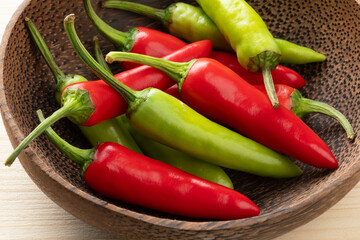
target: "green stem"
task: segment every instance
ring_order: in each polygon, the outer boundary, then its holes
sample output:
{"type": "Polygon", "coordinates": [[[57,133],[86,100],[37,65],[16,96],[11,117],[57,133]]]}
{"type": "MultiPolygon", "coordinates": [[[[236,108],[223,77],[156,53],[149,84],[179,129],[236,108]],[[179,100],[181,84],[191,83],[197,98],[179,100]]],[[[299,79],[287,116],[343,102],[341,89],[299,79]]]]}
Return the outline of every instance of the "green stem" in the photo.
{"type": "Polygon", "coordinates": [[[113,75],[112,71],[111,70],[106,62],[100,47],[98,40],[99,39],[95,36],[93,39],[94,43],[94,47],[95,57],[96,61],[106,70],[111,74],[113,75]]]}
{"type": "Polygon", "coordinates": [[[295,90],[291,96],[292,103],[293,105],[292,110],[297,116],[301,118],[308,114],[313,113],[321,113],[331,117],[337,120],[342,126],[346,132],[348,140],[352,140],[356,137],[353,129],[351,125],[344,115],[333,107],[327,104],[322,102],[316,101],[302,97],[299,91],[295,90]]]}
{"type": "MultiPolygon", "coordinates": [[[[81,149],[74,146],[70,144],[63,139],[57,134],[55,132],[51,127],[47,127],[49,128],[46,128],[45,133],[52,143],[62,152],[75,162],[83,167],[87,165],[89,161],[92,161],[95,148],[89,149],[81,149]]],[[[42,122],[46,121],[41,110],[36,111],[40,121],[41,122],[42,122]]]]}
{"type": "Polygon", "coordinates": [[[167,20],[167,15],[166,10],[160,9],[158,9],[141,4],[133,2],[114,0],[109,0],[104,3],[104,7],[109,8],[116,8],[116,9],[128,11],[143,15],[153,19],[156,20],[160,21],[166,24],[167,20]]]}
{"type": "Polygon", "coordinates": [[[262,72],[264,81],[264,85],[268,96],[273,108],[278,108],[279,106],[279,102],[277,97],[275,88],[272,77],[270,67],[266,64],[265,63],[265,67],[262,68],[262,72]]]}
{"type": "Polygon", "coordinates": [[[109,25],[107,24],[97,15],[92,7],[91,2],[90,0],[83,0],[84,7],[87,15],[89,19],[93,24],[100,34],[113,44],[117,49],[120,49],[125,48],[129,38],[129,33],[126,33],[113,28],[109,25]]]}
{"type": "Polygon", "coordinates": [[[73,74],[66,75],[63,73],[55,62],[53,57],[44,40],[41,36],[35,25],[33,23],[29,18],[25,18],[28,27],[35,43],[42,54],[56,81],[55,94],[56,101],[60,104],[61,102],[61,96],[64,88],[73,83],[84,82],[88,80],[83,77],[79,75],[73,74]]]}
{"type": "Polygon", "coordinates": [[[65,117],[69,115],[78,109],[78,102],[74,99],[73,101],[69,101],[62,107],[56,111],[50,116],[46,119],[33,130],[16,148],[13,152],[8,158],[5,163],[6,166],[10,166],[14,162],[16,158],[24,148],[28,146],[28,144],[36,138],[47,128],[56,122],[60,119],[65,117]]]}
{"type": "Polygon", "coordinates": [[[197,60],[195,59],[191,61],[187,62],[174,62],[160,58],[157,58],[149,56],[134,53],[118,52],[111,52],[106,55],[106,62],[111,63],[114,61],[128,61],[148,65],[162,71],[178,83],[180,90],[183,82],[187,75],[190,68],[197,60]]]}
{"type": "Polygon", "coordinates": [[[34,24],[29,18],[25,18],[26,23],[30,31],[32,37],[43,56],[55,79],[56,79],[57,83],[61,82],[65,75],[60,69],[56,63],[55,62],[53,57],[44,40],[41,36],[39,32],[34,24]]]}
{"type": "Polygon", "coordinates": [[[70,14],[65,18],[64,23],[65,30],[67,34],[70,41],[79,57],[98,77],[102,79],[117,91],[124,97],[128,104],[135,102],[140,96],[140,92],[134,90],[128,87],[117,80],[98,63],[96,61],[89,53],[85,48],[78,37],[76,33],[74,24],[75,18],[75,14],[70,14]]]}

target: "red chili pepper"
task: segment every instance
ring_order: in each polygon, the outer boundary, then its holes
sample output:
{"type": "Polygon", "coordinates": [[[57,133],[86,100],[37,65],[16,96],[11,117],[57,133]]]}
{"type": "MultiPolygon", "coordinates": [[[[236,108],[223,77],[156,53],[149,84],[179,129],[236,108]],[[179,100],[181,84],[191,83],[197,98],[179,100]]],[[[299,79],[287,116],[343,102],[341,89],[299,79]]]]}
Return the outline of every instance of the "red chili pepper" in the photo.
{"type": "MultiPolygon", "coordinates": [[[[279,100],[279,104],[290,110],[296,114],[297,116],[301,118],[308,114],[313,113],[321,113],[329,116],[337,120],[342,125],[346,132],[348,140],[352,140],[356,137],[353,129],[351,125],[344,115],[340,112],[331,106],[327,104],[322,102],[316,101],[302,97],[301,93],[296,89],[286,85],[280,84],[275,84],[275,89],[279,100]]],[[[266,94],[265,86],[261,85],[255,85],[255,87],[265,94],[266,94]]]]}
{"type": "MultiPolygon", "coordinates": [[[[263,85],[264,83],[263,77],[261,74],[251,73],[245,70],[239,63],[236,55],[231,53],[218,51],[213,51],[210,57],[218,61],[231,69],[248,82],[253,85],[263,85]]],[[[305,81],[298,73],[293,70],[281,65],[277,65],[277,66],[271,73],[273,80],[275,84],[285,84],[292,87],[296,88],[300,88],[305,85],[305,81]]]]}
{"type": "MultiPolygon", "coordinates": [[[[48,127],[62,118],[67,117],[77,125],[88,126],[92,126],[101,122],[121,115],[126,112],[128,105],[124,98],[117,91],[101,80],[96,81],[80,82],[72,84],[64,88],[61,98],[61,103],[62,107],[56,111],[48,118],[31,132],[17,147],[7,160],[7,164],[11,165],[19,153],[34,139],[38,136],[48,127]]],[[[173,83],[169,77],[164,73],[156,69],[146,66],[142,66],[117,75],[117,79],[130,87],[137,90],[141,90],[152,86],[159,89],[164,90],[171,86],[173,83]]],[[[167,56],[168,59],[183,61],[203,56],[209,56],[212,46],[211,41],[206,40],[191,44],[167,56]]]]}
{"type": "MultiPolygon", "coordinates": [[[[100,18],[96,14],[93,8],[92,8],[90,0],[83,0],[84,7],[88,17],[100,34],[114,45],[117,50],[147,55],[157,57],[163,57],[187,45],[187,43],[172,35],[156,30],[144,27],[139,27],[133,28],[127,32],[123,32],[113,28],[107,24],[100,18]]],[[[120,65],[125,70],[140,66],[139,64],[124,62],[120,65]]]]}
{"type": "Polygon", "coordinates": [[[112,52],[107,55],[108,62],[125,60],[149,65],[160,69],[165,72],[177,82],[180,90],[181,100],[198,112],[215,121],[230,127],[258,142],[279,152],[284,153],[310,165],[321,168],[328,168],[333,169],[338,167],[338,163],[327,145],[302,121],[294,114],[283,106],[277,109],[273,109],[268,98],[257,89],[245,81],[237,74],[222,64],[215,60],[206,58],[194,60],[187,63],[177,63],[138,54],[118,52],[112,52]]]}
{"type": "MultiPolygon", "coordinates": [[[[92,149],[80,149],[71,145],[61,138],[50,128],[45,131],[51,142],[70,158],[82,166],[84,180],[88,186],[101,195],[106,197],[164,212],[186,217],[229,220],[250,217],[259,215],[260,211],[258,207],[244,195],[231,189],[195,176],[172,166],[145,156],[128,149],[116,143],[107,142],[103,143],[92,149]]],[[[40,110],[38,113],[40,120],[45,121],[40,110]]]]}
{"type": "MultiPolygon", "coordinates": [[[[152,67],[144,65],[127,71],[122,72],[118,74],[114,75],[114,77],[126,85],[135,90],[141,90],[146,88],[151,87],[157,88],[161,90],[164,90],[175,84],[174,81],[167,75],[163,72],[152,67]]],[[[212,44],[210,40],[204,40],[190,44],[164,57],[164,59],[173,61],[178,62],[186,62],[196,58],[206,57],[210,56],[212,49],[212,44]]]]}

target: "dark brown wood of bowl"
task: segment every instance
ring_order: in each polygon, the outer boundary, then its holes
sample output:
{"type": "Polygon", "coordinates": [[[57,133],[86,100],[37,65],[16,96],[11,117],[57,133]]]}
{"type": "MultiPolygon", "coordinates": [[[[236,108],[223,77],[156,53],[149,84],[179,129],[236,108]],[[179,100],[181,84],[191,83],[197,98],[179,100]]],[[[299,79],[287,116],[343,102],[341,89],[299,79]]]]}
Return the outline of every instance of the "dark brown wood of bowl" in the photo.
{"type": "MultiPolygon", "coordinates": [[[[349,144],[341,126],[333,120],[323,116],[313,115],[305,120],[330,147],[341,166],[335,171],[320,170],[298,163],[304,171],[304,175],[296,179],[278,180],[266,179],[228,170],[236,189],[241,192],[258,204],[262,211],[261,215],[253,218],[233,221],[210,221],[182,218],[103,198],[90,190],[81,178],[79,168],[50,144],[43,135],[32,143],[28,149],[21,154],[19,158],[24,168],[33,180],[46,195],[67,211],[86,222],[122,239],[270,239],[289,231],[315,218],[340,200],[360,179],[359,140],[349,144]]],[[[54,80],[31,39],[24,23],[24,17],[30,17],[38,27],[48,44],[62,70],[68,73],[79,73],[90,79],[96,79],[78,59],[65,36],[63,28],[63,18],[70,13],[75,13],[77,17],[76,26],[80,37],[90,50],[92,45],[91,39],[97,33],[90,25],[82,8],[82,1],[38,0],[26,0],[19,8],[10,22],[3,39],[1,50],[0,69],[1,86],[0,91],[2,116],[13,146],[17,145],[38,123],[35,111],[40,108],[48,115],[57,108],[54,98],[54,80]]],[[[275,37],[282,38],[317,50],[328,55],[326,63],[309,64],[301,66],[292,66],[307,80],[307,86],[300,90],[307,97],[331,104],[346,115],[358,134],[360,129],[359,73],[360,59],[360,41],[358,37],[358,30],[360,26],[360,8],[355,0],[333,1],[305,1],[285,0],[269,1],[251,0],[249,2],[265,20],[275,37]]],[[[96,10],[105,21],[123,31],[135,26],[146,26],[164,30],[159,24],[134,14],[113,10],[105,10],[96,6],[96,10]]],[[[81,147],[89,146],[74,125],[66,119],[55,125],[56,131],[69,141],[81,147]]],[[[168,0],[156,1],[144,0],[138,1],[156,7],[165,7],[173,1],[168,0]]],[[[107,52],[113,48],[103,38],[101,43],[107,52]]]]}

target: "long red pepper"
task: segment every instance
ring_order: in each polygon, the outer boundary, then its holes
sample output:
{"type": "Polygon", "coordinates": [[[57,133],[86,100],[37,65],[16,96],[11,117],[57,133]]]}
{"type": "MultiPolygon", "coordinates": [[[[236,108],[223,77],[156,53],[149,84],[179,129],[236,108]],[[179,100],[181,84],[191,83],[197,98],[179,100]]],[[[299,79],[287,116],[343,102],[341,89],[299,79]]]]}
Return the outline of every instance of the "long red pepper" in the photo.
{"type": "MultiPolygon", "coordinates": [[[[239,64],[238,60],[236,55],[231,53],[219,51],[213,51],[210,57],[218,61],[231,69],[248,82],[253,85],[263,85],[264,83],[263,77],[261,74],[251,73],[249,72],[239,64]]],[[[277,66],[271,73],[275,85],[276,84],[285,84],[294,88],[300,88],[305,85],[305,81],[298,73],[293,70],[281,65],[277,65],[277,66]]]]}
{"type": "MultiPolygon", "coordinates": [[[[316,101],[302,97],[301,93],[296,89],[286,85],[282,84],[275,84],[275,89],[279,100],[279,104],[290,110],[296,114],[297,116],[301,118],[308,114],[313,113],[321,113],[329,116],[337,120],[342,125],[346,132],[348,140],[352,140],[356,137],[353,129],[351,125],[344,115],[340,112],[331,106],[327,104],[322,102],[316,101]]],[[[266,91],[264,86],[260,85],[256,85],[254,86],[266,95],[266,91]]]]}
{"type": "MultiPolygon", "coordinates": [[[[152,209],[181,216],[199,218],[229,220],[250,217],[259,215],[260,210],[252,201],[242,194],[231,189],[195,176],[181,170],[172,166],[145,156],[128,149],[116,143],[107,142],[103,143],[92,149],[80,149],[71,145],[61,138],[49,127],[45,132],[53,144],[60,150],[73,160],[82,166],[84,180],[88,186],[98,193],[103,196],[152,209]]],[[[38,115],[41,120],[44,120],[41,111],[38,111],[38,115]]]]}
{"type": "MultiPolygon", "coordinates": [[[[72,84],[64,88],[61,98],[61,103],[62,107],[56,111],[42,123],[33,130],[17,147],[7,160],[5,165],[11,165],[17,156],[29,143],[43,132],[46,128],[62,118],[67,117],[78,125],[87,126],[92,126],[101,122],[121,115],[125,113],[128,106],[123,96],[111,87],[101,80],[96,81],[80,82],[72,84]]],[[[133,74],[125,72],[122,74],[117,75],[117,80],[122,81],[126,85],[137,90],[141,90],[152,86],[163,90],[167,88],[172,84],[169,77],[165,74],[158,70],[147,66],[142,66],[137,69],[130,70],[133,74]],[[163,82],[164,79],[169,82],[170,85],[164,85],[163,82]],[[143,81],[145,77],[149,82],[143,81]]],[[[209,55],[212,47],[210,40],[204,40],[196,43],[190,44],[179,50],[167,56],[168,59],[179,60],[183,59],[185,61],[204,55],[209,55]]]]}
{"type": "Polygon", "coordinates": [[[183,101],[195,110],[207,117],[217,122],[230,127],[258,142],[279,152],[284,153],[310,165],[321,168],[328,168],[333,169],[338,167],[338,163],[328,146],[302,121],[294,114],[283,106],[277,109],[273,109],[269,103],[269,99],[260,91],[244,80],[234,72],[217,61],[212,59],[205,58],[196,60],[186,63],[176,63],[152,57],[132,53],[112,52],[107,55],[108,62],[117,61],[132,61],[143,64],[147,64],[157,68],[163,71],[173,78],[178,84],[182,101],[183,101]]]}
{"type": "MultiPolygon", "coordinates": [[[[113,44],[117,50],[147,55],[157,57],[163,57],[187,45],[187,43],[172,35],[156,30],[144,27],[139,27],[133,28],[127,32],[123,32],[113,28],[107,24],[100,18],[96,14],[93,8],[92,8],[90,0],[83,0],[84,7],[88,17],[100,34],[113,44]]],[[[125,62],[120,65],[124,69],[130,69],[139,66],[139,64],[125,62]]]]}

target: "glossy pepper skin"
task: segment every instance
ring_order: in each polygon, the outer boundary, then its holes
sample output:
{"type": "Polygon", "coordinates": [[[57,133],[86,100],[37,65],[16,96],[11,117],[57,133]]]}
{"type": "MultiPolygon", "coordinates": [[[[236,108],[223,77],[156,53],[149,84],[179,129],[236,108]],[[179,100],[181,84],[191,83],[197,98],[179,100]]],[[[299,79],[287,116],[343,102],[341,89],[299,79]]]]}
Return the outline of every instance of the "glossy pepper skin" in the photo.
{"type": "MultiPolygon", "coordinates": [[[[217,51],[213,51],[210,57],[218,61],[229,68],[235,72],[241,77],[248,82],[253,85],[263,85],[264,81],[262,75],[251,73],[245,70],[239,63],[237,59],[236,55],[226,52],[217,51]]],[[[302,88],[305,84],[305,80],[298,73],[293,70],[281,65],[277,65],[275,69],[271,73],[275,85],[276,84],[284,84],[290,86],[294,88],[302,88]]]]}
{"type": "MultiPolygon", "coordinates": [[[[187,217],[224,220],[237,219],[251,217],[259,215],[260,210],[252,201],[242,194],[231,189],[195,176],[169,165],[142,155],[128,149],[118,144],[109,142],[103,143],[92,149],[79,149],[69,144],[62,139],[50,128],[47,128],[46,133],[52,143],[61,151],[73,160],[82,166],[84,179],[87,185],[96,192],[103,196],[163,212],[187,217]]],[[[40,111],[39,118],[43,119],[40,111]]]]}
{"type": "Polygon", "coordinates": [[[201,6],[204,11],[214,22],[235,51],[237,55],[239,63],[249,72],[263,72],[264,84],[266,88],[272,107],[277,108],[279,103],[276,95],[272,78],[271,71],[274,70],[280,61],[281,53],[272,35],[269,31],[265,23],[252,7],[245,0],[234,0],[230,1],[214,0],[197,0],[197,3],[201,6]]]}
{"type": "MultiPolygon", "coordinates": [[[[6,161],[5,165],[11,165],[20,151],[24,148],[44,130],[63,117],[67,117],[76,124],[87,127],[96,125],[104,121],[121,115],[125,113],[128,106],[125,99],[115,90],[103,81],[99,80],[88,82],[78,82],[70,85],[62,84],[57,85],[57,92],[62,90],[61,101],[61,108],[55,112],[43,123],[34,129],[18,146],[6,161]]],[[[156,88],[168,88],[172,84],[170,79],[167,75],[156,69],[145,66],[142,66],[137,69],[132,69],[130,74],[126,72],[116,76],[118,81],[123,81],[125,85],[132,87],[137,90],[141,90],[148,87],[152,86],[156,88]],[[148,82],[145,82],[145,77],[148,82]]],[[[169,59],[180,60],[192,59],[197,56],[204,54],[210,54],[211,50],[211,42],[207,40],[191,44],[167,56],[169,59]]]]}
{"type": "MultiPolygon", "coordinates": [[[[131,134],[134,138],[137,144],[139,144],[145,155],[157,160],[164,162],[184,171],[199,177],[207,180],[224,186],[233,189],[233,185],[231,180],[228,176],[223,169],[213,164],[208,163],[198,159],[194,158],[187,154],[168,147],[142,135],[132,128],[129,124],[124,114],[115,119],[121,127],[126,129],[128,134],[131,134]]],[[[96,49],[95,54],[96,59],[99,64],[110,73],[112,73],[104,59],[101,51],[98,46],[97,41],[95,41],[95,45],[96,49]]],[[[211,45],[209,42],[209,46],[211,45]]]]}
{"type": "MultiPolygon", "coordinates": [[[[139,27],[133,28],[127,32],[123,32],[115,29],[110,26],[97,16],[94,10],[91,5],[91,0],[83,0],[84,7],[87,15],[89,19],[100,34],[115,46],[116,49],[122,51],[137,53],[158,57],[162,57],[171,53],[185,46],[186,44],[185,42],[169,34],[159,31],[148,28],[143,27],[139,27]]],[[[124,63],[121,65],[123,69],[130,69],[139,66],[138,64],[130,63],[124,63]]]]}
{"type": "Polygon", "coordinates": [[[131,126],[143,134],[151,138],[176,149],[181,150],[202,160],[222,166],[245,171],[262,176],[281,177],[292,177],[300,175],[301,171],[297,166],[284,156],[273,151],[263,146],[205,118],[177,99],[157,89],[153,88],[146,89],[142,91],[135,91],[121,83],[105,70],[89,55],[76,34],[74,24],[75,16],[72,14],[65,18],[65,29],[69,39],[81,60],[100,77],[111,86],[124,96],[129,106],[127,113],[127,118],[131,126]]]}
{"type": "MultiPolygon", "coordinates": [[[[311,113],[321,113],[329,116],[337,120],[343,127],[347,133],[347,137],[350,141],[354,140],[355,136],[354,130],[349,122],[343,114],[331,106],[325,103],[304,98],[298,90],[289,86],[281,84],[276,84],[275,87],[278,98],[281,105],[295,113],[299,117],[301,118],[311,113]]],[[[254,86],[264,93],[266,93],[264,87],[260,85],[254,86]]]]}
{"type": "MultiPolygon", "coordinates": [[[[164,26],[168,29],[170,33],[191,42],[207,39],[211,40],[215,49],[228,51],[232,51],[230,44],[225,39],[215,24],[204,12],[201,8],[185,3],[179,2],[172,4],[165,9],[157,9],[138,3],[119,0],[108,0],[103,5],[108,8],[114,8],[134,12],[154,19],[162,22],[164,26]]],[[[281,52],[282,56],[280,62],[284,63],[299,64],[322,61],[326,60],[325,56],[309,48],[303,47],[285,40],[275,38],[275,41],[281,52]]]]}
{"type": "Polygon", "coordinates": [[[108,61],[132,61],[143,64],[147,64],[162,70],[174,79],[178,84],[181,100],[195,110],[218,123],[223,124],[274,150],[284,153],[310,165],[320,168],[337,168],[338,164],[335,158],[328,147],[308,126],[289,110],[282,106],[277,109],[273,109],[268,103],[268,100],[264,94],[244,80],[232,70],[213,59],[206,58],[194,60],[187,63],[176,63],[162,59],[137,54],[117,52],[110,52],[106,57],[108,61]]]}
{"type": "MultiPolygon", "coordinates": [[[[133,135],[136,141],[136,142],[144,151],[145,155],[160,161],[164,162],[180,169],[194,175],[199,177],[210,181],[233,189],[233,185],[231,180],[228,176],[223,169],[217,166],[200,160],[192,157],[184,153],[168,147],[162,144],[156,142],[142,135],[135,130],[131,128],[124,114],[114,119],[118,124],[129,136],[131,139],[133,135]]],[[[95,57],[97,61],[107,72],[112,73],[107,64],[99,47],[98,43],[95,38],[95,57]]]]}
{"type": "Polygon", "coordinates": [[[229,177],[223,169],[213,164],[208,163],[198,159],[194,158],[187,154],[166,146],[155,141],[143,135],[131,127],[127,120],[125,115],[121,115],[120,119],[123,124],[129,131],[136,141],[146,156],[147,156],[171,165],[189,173],[199,177],[219,184],[227,187],[233,189],[233,185],[229,177]]]}

